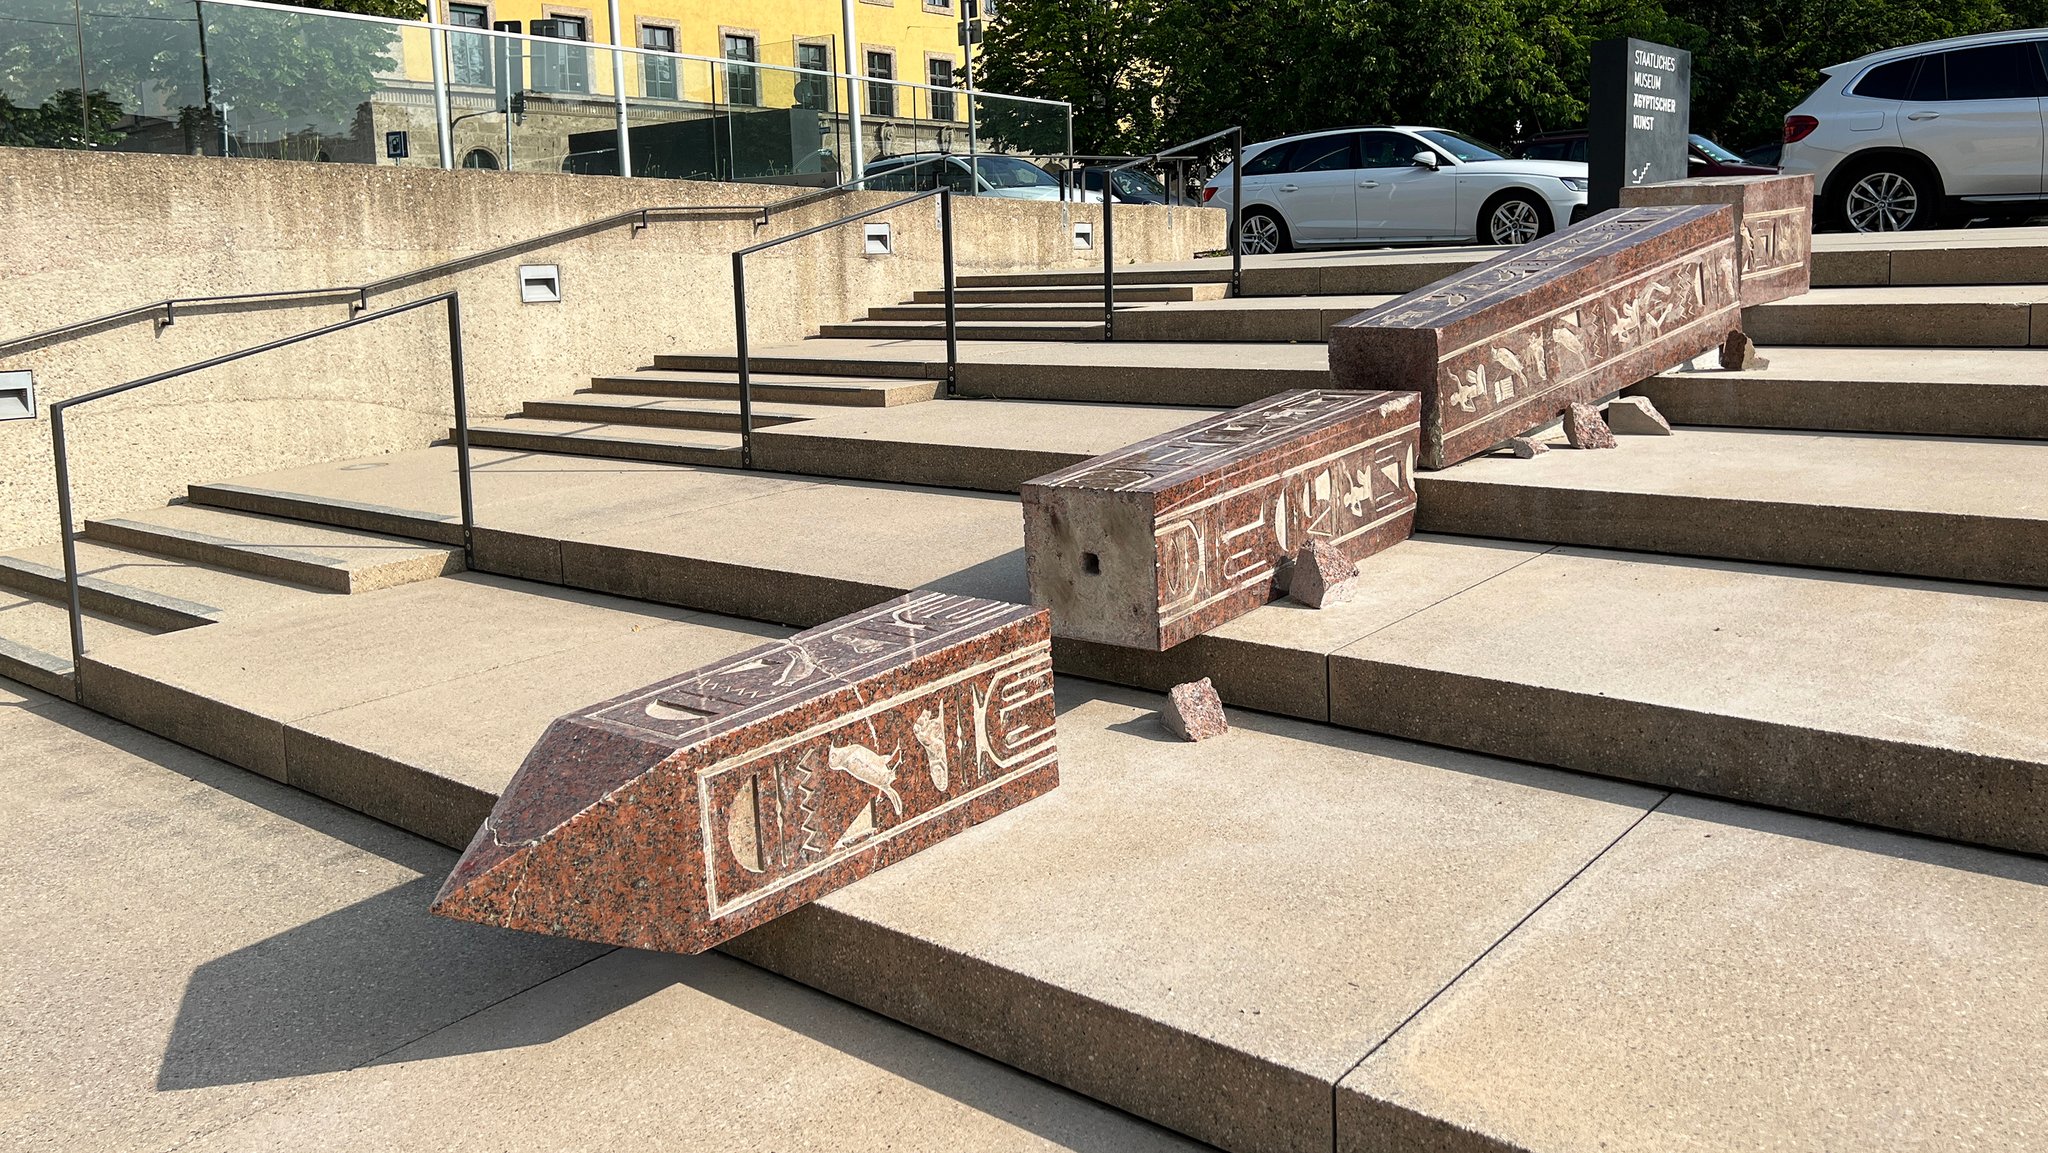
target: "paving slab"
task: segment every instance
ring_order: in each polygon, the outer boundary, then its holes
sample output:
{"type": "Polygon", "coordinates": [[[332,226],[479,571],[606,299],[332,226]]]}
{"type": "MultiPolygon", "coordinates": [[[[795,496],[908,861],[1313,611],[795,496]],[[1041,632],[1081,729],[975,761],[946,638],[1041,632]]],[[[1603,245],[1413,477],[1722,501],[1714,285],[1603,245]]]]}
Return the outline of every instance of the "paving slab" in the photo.
{"type": "Polygon", "coordinates": [[[2048,445],[2032,442],[1782,431],[1741,431],[1683,427],[1670,437],[1623,437],[1618,451],[1553,451],[1525,461],[1502,452],[1419,478],[1418,527],[1431,531],[2033,586],[2048,585],[2048,445]]]}
{"type": "MultiPolygon", "coordinates": [[[[0,995],[10,1025],[0,1052],[0,1147],[28,1150],[163,1150],[292,1098],[300,1081],[368,1062],[599,955],[597,947],[506,934],[431,918],[424,907],[455,855],[406,834],[70,705],[54,702],[32,710],[0,707],[0,747],[7,750],[9,801],[0,814],[9,849],[0,870],[8,900],[0,913],[0,995]]],[[[526,1045],[548,1041],[552,1023],[529,1034],[526,1045]]]]}
{"type": "Polygon", "coordinates": [[[1331,1148],[1330,1086],[1361,1056],[1638,818],[1658,793],[1241,713],[1227,736],[1195,745],[1169,737],[1156,718],[1162,697],[1062,680],[1060,789],[727,944],[726,950],[1053,1081],[1226,1148],[1320,1152],[1331,1148]]]}
{"type": "Polygon", "coordinates": [[[1779,348],[1763,350],[1770,367],[1752,371],[1720,372],[1716,354],[1701,359],[1700,370],[1667,372],[1627,391],[1649,397],[1668,418],[1678,424],[2048,439],[2048,351],[2028,349],[1779,348]]]}
{"type": "Polygon", "coordinates": [[[393,1146],[485,1153],[525,1148],[595,1153],[620,1149],[755,1153],[821,1148],[941,1153],[967,1149],[1006,1153],[1197,1153],[1198,1144],[727,957],[680,957],[621,950],[346,1074],[313,1079],[291,1100],[184,1147],[220,1153],[259,1149],[356,1150],[370,1140],[393,1146]]]}
{"type": "Polygon", "coordinates": [[[2048,863],[1693,798],[1672,797],[1347,1077],[1337,1095],[1337,1146],[1344,1153],[1399,1150],[1657,1153],[1678,1149],[2007,1151],[2048,1146],[2048,1099],[2039,1091],[2048,1045],[2048,863]]]}
{"type": "Polygon", "coordinates": [[[1348,726],[2029,853],[2048,851],[2048,682],[2034,674],[2048,659],[2048,593],[1560,547],[1376,632],[1330,656],[1332,719],[1348,726]]]}
{"type": "Polygon", "coordinates": [[[758,467],[786,472],[1015,493],[1024,481],[1194,422],[1215,413],[1207,408],[997,400],[957,400],[883,410],[848,412],[756,433],[755,458],[758,467]]]}

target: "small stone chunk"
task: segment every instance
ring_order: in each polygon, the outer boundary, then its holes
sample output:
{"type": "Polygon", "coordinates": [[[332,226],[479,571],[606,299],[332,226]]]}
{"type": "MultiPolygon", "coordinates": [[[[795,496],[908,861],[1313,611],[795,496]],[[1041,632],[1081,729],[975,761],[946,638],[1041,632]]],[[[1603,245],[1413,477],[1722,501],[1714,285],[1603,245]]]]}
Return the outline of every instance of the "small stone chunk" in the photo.
{"type": "Polygon", "coordinates": [[[1569,405],[1563,424],[1567,439],[1574,448],[1585,449],[1616,448],[1614,436],[1595,408],[1590,404],[1575,402],[1569,405]]]}
{"type": "Polygon", "coordinates": [[[1169,692],[1167,706],[1162,710],[1161,719],[1167,728],[1186,741],[1199,741],[1222,735],[1229,730],[1220,699],[1209,678],[1205,677],[1200,680],[1174,686],[1169,692]]]}
{"type": "Polygon", "coordinates": [[[1509,446],[1515,458],[1528,459],[1548,451],[1548,445],[1531,437],[1514,437],[1509,440],[1509,446]]]}
{"type": "Polygon", "coordinates": [[[1648,435],[1669,436],[1674,434],[1668,422],[1645,396],[1619,397],[1610,403],[1604,413],[1604,418],[1611,432],[1617,435],[1648,435]]]}
{"type": "Polygon", "coordinates": [[[1732,371],[1744,371],[1769,368],[1769,361],[1758,354],[1754,342],[1741,330],[1733,330],[1728,336],[1721,347],[1720,354],[1722,369],[1732,371]]]}
{"type": "Polygon", "coordinates": [[[1314,609],[1350,600],[1355,590],[1356,563],[1347,558],[1337,547],[1322,539],[1313,539],[1294,555],[1289,595],[1295,600],[1314,609]]]}

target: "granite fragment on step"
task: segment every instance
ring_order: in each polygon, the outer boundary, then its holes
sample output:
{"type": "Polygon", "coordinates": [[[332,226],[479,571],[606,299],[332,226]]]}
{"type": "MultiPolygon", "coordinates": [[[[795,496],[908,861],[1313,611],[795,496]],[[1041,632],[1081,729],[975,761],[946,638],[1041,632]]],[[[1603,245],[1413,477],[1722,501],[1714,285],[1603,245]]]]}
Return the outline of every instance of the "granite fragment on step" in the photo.
{"type": "Polygon", "coordinates": [[[1563,425],[1568,441],[1574,448],[1585,449],[1616,448],[1616,441],[1610,429],[1593,406],[1582,402],[1573,402],[1568,406],[1563,425]]]}
{"type": "Polygon", "coordinates": [[[1205,677],[1197,681],[1176,685],[1169,692],[1166,706],[1161,713],[1162,722],[1171,731],[1184,740],[1197,742],[1226,734],[1228,727],[1220,698],[1210,679],[1205,677]]]}
{"type": "Polygon", "coordinates": [[[1644,435],[1667,436],[1673,435],[1672,427],[1647,397],[1638,396],[1617,398],[1609,404],[1604,413],[1604,421],[1614,435],[1644,435]]]}
{"type": "Polygon", "coordinates": [[[1548,451],[1548,445],[1532,437],[1515,437],[1508,440],[1508,445],[1514,457],[1520,459],[1529,459],[1548,451]]]}
{"type": "Polygon", "coordinates": [[[1311,608],[1320,608],[1350,600],[1355,593],[1357,564],[1336,547],[1321,539],[1314,539],[1294,554],[1289,594],[1292,599],[1311,608]]]}
{"type": "Polygon", "coordinates": [[[1720,352],[1721,368],[1730,371],[1749,371],[1769,368],[1769,360],[1759,355],[1754,341],[1740,330],[1733,330],[1722,344],[1720,352]]]}
{"type": "Polygon", "coordinates": [[[551,935],[670,952],[698,953],[1046,792],[1058,784],[1049,619],[1043,610],[964,596],[918,591],[588,708],[554,722],[529,755],[431,905],[442,916],[551,935]]]}

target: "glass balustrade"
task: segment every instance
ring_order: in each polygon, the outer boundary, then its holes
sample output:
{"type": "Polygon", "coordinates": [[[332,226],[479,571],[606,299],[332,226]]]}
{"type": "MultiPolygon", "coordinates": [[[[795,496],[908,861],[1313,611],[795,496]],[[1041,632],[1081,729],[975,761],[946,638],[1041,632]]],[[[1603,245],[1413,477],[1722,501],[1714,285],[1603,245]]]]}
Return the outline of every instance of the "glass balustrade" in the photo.
{"type": "MultiPolygon", "coordinates": [[[[233,0],[5,0],[0,5],[0,144],[389,165],[439,166],[446,135],[449,162],[458,167],[833,186],[851,178],[855,151],[869,164],[944,153],[1055,157],[1070,151],[1067,105],[914,83],[880,75],[848,77],[834,73],[829,40],[785,46],[790,61],[719,60],[576,41],[589,25],[572,19],[543,22],[556,36],[515,35],[480,28],[435,26],[233,0]],[[858,103],[860,127],[855,141],[850,104],[858,103]]],[[[962,192],[988,191],[959,166],[962,192]]]]}

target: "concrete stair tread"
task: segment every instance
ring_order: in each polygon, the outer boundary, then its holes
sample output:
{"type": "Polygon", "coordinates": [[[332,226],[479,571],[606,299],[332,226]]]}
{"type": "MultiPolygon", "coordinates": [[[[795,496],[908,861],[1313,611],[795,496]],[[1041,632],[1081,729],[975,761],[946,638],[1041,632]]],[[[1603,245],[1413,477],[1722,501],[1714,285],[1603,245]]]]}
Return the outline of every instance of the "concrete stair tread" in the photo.
{"type": "MultiPolygon", "coordinates": [[[[963,304],[976,303],[1060,303],[1091,302],[1100,308],[1102,294],[1099,275],[1094,285],[1052,286],[956,287],[956,302],[963,304]]],[[[1227,284],[1226,283],[1118,285],[1118,300],[1149,301],[1211,299],[1220,298],[1228,293],[1227,284]]],[[[942,290],[918,290],[908,303],[919,304],[943,303],[944,294],[942,290]]]]}
{"type": "MultiPolygon", "coordinates": [[[[643,416],[653,424],[666,419],[700,418],[721,421],[718,426],[680,424],[675,427],[697,427],[709,431],[738,430],[739,406],[738,399],[665,397],[591,391],[581,391],[567,395],[527,400],[521,415],[539,419],[589,419],[546,414],[562,412],[588,413],[614,420],[643,416]]],[[[757,428],[770,424],[781,424],[844,414],[848,406],[792,403],[778,400],[765,400],[756,395],[752,408],[757,428]]]]}
{"type": "Polygon", "coordinates": [[[1217,411],[1210,408],[999,400],[953,400],[894,409],[854,412],[758,431],[754,442],[758,466],[784,472],[1014,493],[1025,480],[1197,421],[1217,411]]]}
{"type": "Polygon", "coordinates": [[[692,463],[738,463],[741,441],[738,433],[637,424],[515,418],[473,423],[469,429],[472,444],[542,451],[622,455],[634,458],[692,463]]]}
{"type": "MultiPolygon", "coordinates": [[[[68,613],[61,601],[19,593],[11,589],[0,589],[0,676],[11,678],[32,688],[61,697],[70,697],[72,667],[68,613]]],[[[100,650],[157,635],[156,630],[89,609],[84,612],[84,635],[89,657],[100,650]]]]}
{"type": "MultiPolygon", "coordinates": [[[[1228,738],[1195,746],[1164,738],[1156,696],[1062,680],[1062,786],[1052,794],[850,886],[727,947],[740,957],[1151,1120],[1234,1149],[1398,1148],[1417,1125],[1473,1131],[1443,1148],[1476,1153],[1489,1133],[1536,1148],[1657,1147],[1698,1133],[1739,1144],[1762,1086],[1804,1148],[1880,1145],[1902,1100],[1937,1118],[2004,1115],[2040,1056],[2038,978],[2008,965],[2048,903],[2048,864],[1241,712],[1228,738]],[[1963,1054],[1935,1077],[1851,1089],[1833,1062],[1813,1063],[1814,1036],[1842,1055],[1907,1044],[1936,1029],[1963,1054]],[[1506,1109],[1467,1075],[1440,1076],[1441,1045],[1523,1080],[1542,1068],[1602,1068],[1608,1075],[1553,1083],[1506,1109]],[[1731,1081],[1638,1067],[1644,1050],[1741,1070],[1731,1081]],[[1487,1049],[1488,1022],[1530,1020],[1507,1044],[1541,1044],[1544,1055],[1513,1060],[1487,1049]],[[1596,1109],[1636,1086],[1683,1110],[1596,1109]],[[1726,1002],[1785,997],[1791,979],[1800,997],[1778,1011],[1727,1016],[1726,1002]],[[1625,1012],[1613,1002],[1615,984],[1640,982],[1665,993],[1625,1012]],[[1876,965],[1890,973],[1881,992],[1855,977],[1876,965]],[[1788,1011],[1812,1030],[1779,1027],[1788,1011]],[[1955,966],[1984,978],[1956,985],[1955,966]]],[[[304,786],[453,845],[463,843],[534,737],[561,712],[747,646],[776,630],[489,577],[470,576],[320,603],[293,629],[276,620],[237,621],[120,650],[87,675],[149,711],[149,699],[216,701],[273,742],[304,786]],[[472,638],[472,650],[418,651],[425,627],[472,638]],[[295,658],[311,642],[334,654],[323,676],[295,658]]],[[[263,741],[215,739],[253,760],[263,741]]]]}
{"type": "MultiPolygon", "coordinates": [[[[86,537],[75,543],[85,603],[98,611],[151,628],[176,629],[212,623],[228,615],[241,615],[297,605],[325,594],[300,585],[194,561],[104,545],[86,537]]],[[[63,561],[61,547],[52,545],[0,559],[0,567],[17,561],[35,575],[34,586],[22,590],[51,599],[63,599],[63,561]]],[[[0,570],[0,582],[8,582],[12,573],[0,570]]]]}
{"type": "MultiPolygon", "coordinates": [[[[1027,321],[962,319],[957,325],[957,336],[964,340],[1034,340],[1055,341],[1099,339],[1102,329],[1101,321],[1027,321]]],[[[877,321],[856,321],[820,326],[823,338],[856,338],[901,339],[910,338],[943,339],[944,325],[939,322],[881,320],[877,321]]]]}
{"type": "MultiPolygon", "coordinates": [[[[460,549],[371,532],[193,504],[180,504],[88,521],[84,536],[112,546],[192,560],[243,573],[335,592],[356,592],[440,576],[462,568],[460,549]]],[[[240,599],[242,588],[222,579],[223,599],[240,599]]],[[[374,460],[359,463],[360,471],[376,473],[384,464],[374,460]]],[[[244,593],[257,594],[261,586],[247,586],[244,593]]]]}
{"type": "Polygon", "coordinates": [[[1805,294],[1770,303],[1761,307],[1775,309],[1801,309],[1862,305],[1917,306],[1955,304],[2028,306],[2048,300],[2048,285],[1960,285],[1903,286],[1886,285],[1866,286],[1818,287],[1805,294]]]}
{"type": "Polygon", "coordinates": [[[1957,439],[1871,434],[1716,429],[1680,426],[1673,436],[1624,436],[1615,450],[1575,451],[1559,439],[1545,455],[1521,461],[1503,452],[1419,477],[1418,527],[1432,531],[2038,586],[2048,584],[2048,449],[2037,442],[1957,439]]]}
{"type": "Polygon", "coordinates": [[[1720,371],[1716,353],[1700,359],[1700,371],[1670,371],[1628,390],[1648,397],[1675,423],[1750,427],[2048,439],[2048,351],[2010,348],[1933,349],[1781,346],[1762,350],[1770,364],[1764,369],[1736,372],[1720,371]]]}

